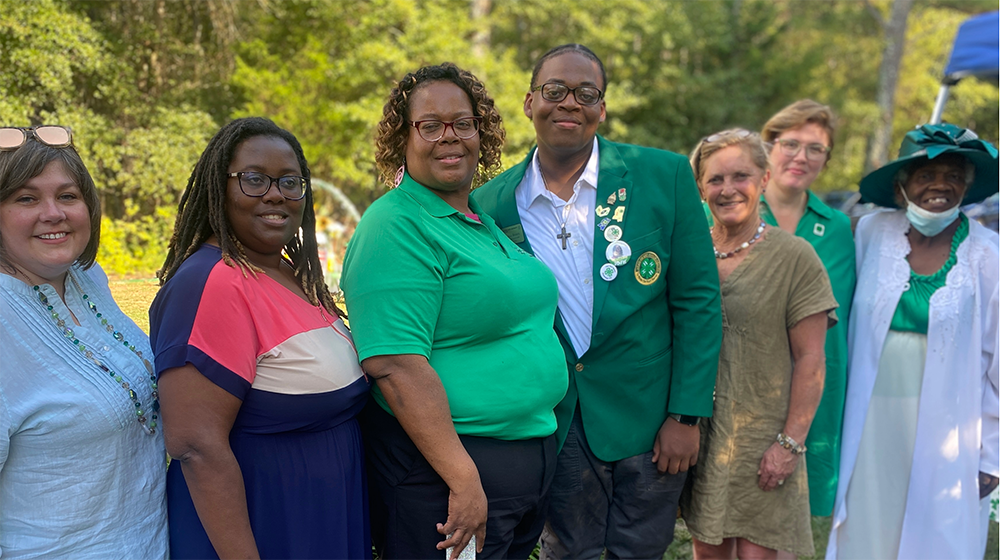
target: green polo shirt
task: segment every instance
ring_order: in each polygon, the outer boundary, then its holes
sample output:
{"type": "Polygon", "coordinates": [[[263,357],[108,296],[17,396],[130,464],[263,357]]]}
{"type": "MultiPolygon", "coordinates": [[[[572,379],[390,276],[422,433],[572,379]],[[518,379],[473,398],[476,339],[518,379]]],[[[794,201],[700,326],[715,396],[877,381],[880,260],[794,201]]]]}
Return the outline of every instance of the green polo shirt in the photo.
{"type": "MultiPolygon", "coordinates": [[[[366,211],[346,250],[341,283],[360,360],[379,355],[415,354],[426,357],[438,375],[446,392],[455,428],[459,434],[516,440],[549,436],[557,429],[554,409],[568,391],[568,373],[563,351],[553,328],[558,294],[555,278],[545,265],[516,246],[471,199],[470,208],[482,219],[481,223],[459,212],[407,175],[399,187],[385,194],[366,211]]],[[[376,385],[373,396],[384,409],[391,412],[376,385]]]]}
{"type": "MultiPolygon", "coordinates": [[[[840,440],[847,381],[847,332],[856,279],[855,246],[849,218],[844,214],[828,206],[817,196],[809,190],[806,209],[796,228],[795,235],[806,240],[811,244],[826,268],[838,307],[839,322],[828,330],[825,344],[826,372],[823,395],[806,440],[809,490],[811,514],[825,516],[831,515],[837,488],[840,453],[840,440]]],[[[777,222],[762,195],[760,210],[761,217],[767,224],[778,227],[777,222]]]]}

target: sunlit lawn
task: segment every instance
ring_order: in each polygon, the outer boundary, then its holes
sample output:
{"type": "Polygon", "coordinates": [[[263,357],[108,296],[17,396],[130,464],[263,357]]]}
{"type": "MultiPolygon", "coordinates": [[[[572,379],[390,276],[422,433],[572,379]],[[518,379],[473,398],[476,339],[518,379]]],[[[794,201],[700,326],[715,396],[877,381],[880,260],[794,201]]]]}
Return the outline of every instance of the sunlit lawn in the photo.
{"type": "MultiPolygon", "coordinates": [[[[675,533],[675,541],[669,548],[664,558],[668,560],[692,560],[691,538],[680,520],[675,533]]],[[[812,517],[812,528],[815,550],[815,557],[799,557],[803,560],[814,558],[821,559],[825,557],[826,549],[831,523],[831,517],[812,517]]],[[[998,523],[991,522],[984,560],[997,560],[999,547],[998,542],[998,523]]]]}
{"type": "MultiPolygon", "coordinates": [[[[664,558],[670,560],[689,560],[693,558],[690,534],[686,530],[682,520],[678,520],[675,530],[675,537],[664,558]]],[[[814,557],[800,557],[804,560],[815,558],[824,558],[826,545],[831,523],[831,517],[812,517],[812,528],[816,552],[814,557]]]]}
{"type": "Polygon", "coordinates": [[[110,289],[116,302],[125,314],[132,318],[141,329],[148,334],[149,330],[148,309],[159,288],[157,279],[136,279],[122,280],[110,279],[110,289]]]}
{"type": "MultiPolygon", "coordinates": [[[[159,287],[156,279],[135,279],[131,280],[111,280],[110,288],[120,308],[130,317],[147,333],[149,329],[148,309],[159,287]]],[[[687,560],[692,558],[691,539],[682,522],[679,522],[675,534],[675,541],[668,550],[665,559],[687,560]]],[[[812,521],[816,554],[813,558],[824,558],[831,518],[814,517],[812,521]]],[[[984,559],[997,559],[1000,548],[998,544],[998,523],[991,523],[989,539],[984,559]]]]}

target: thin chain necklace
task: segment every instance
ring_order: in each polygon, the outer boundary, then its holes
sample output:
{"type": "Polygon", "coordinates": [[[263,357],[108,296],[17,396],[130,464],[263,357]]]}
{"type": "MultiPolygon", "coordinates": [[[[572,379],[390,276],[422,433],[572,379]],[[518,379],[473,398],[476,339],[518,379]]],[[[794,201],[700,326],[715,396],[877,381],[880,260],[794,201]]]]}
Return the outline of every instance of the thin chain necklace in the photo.
{"type": "Polygon", "coordinates": [[[157,432],[159,407],[157,384],[152,365],[134,345],[129,343],[121,332],[115,329],[113,325],[100,313],[95,305],[73,277],[70,272],[67,276],[82,296],[83,302],[94,314],[100,323],[115,340],[121,343],[135,354],[142,362],[149,376],[151,387],[151,404],[148,418],[137,393],[123,377],[101,361],[95,353],[80,342],[66,322],[54,309],[38,285],[33,286],[41,304],[50,314],[55,323],[61,330],[64,337],[88,359],[117,382],[127,393],[134,406],[137,421],[144,430],[151,435],[157,432]]]}
{"type": "MultiPolygon", "coordinates": [[[[715,246],[713,240],[713,246],[715,257],[718,259],[724,259],[732,257],[743,250],[749,248],[749,246],[757,242],[761,236],[766,226],[765,222],[762,221],[756,231],[755,235],[748,241],[743,243],[732,251],[728,252],[720,252],[715,246]]],[[[710,228],[710,235],[714,230],[714,228],[710,228]]]]}
{"type": "MultiPolygon", "coordinates": [[[[573,205],[572,202],[567,201],[562,207],[561,233],[557,234],[556,238],[561,241],[561,246],[562,250],[567,250],[567,239],[572,237],[572,233],[567,231],[565,227],[569,217],[569,213],[573,205]]],[[[542,171],[540,161],[539,163],[538,170],[544,187],[547,191],[552,192],[547,185],[547,181],[542,171]]],[[[557,221],[560,219],[557,215],[557,221]]],[[[553,205],[553,209],[555,212],[555,208],[553,205]]]]}

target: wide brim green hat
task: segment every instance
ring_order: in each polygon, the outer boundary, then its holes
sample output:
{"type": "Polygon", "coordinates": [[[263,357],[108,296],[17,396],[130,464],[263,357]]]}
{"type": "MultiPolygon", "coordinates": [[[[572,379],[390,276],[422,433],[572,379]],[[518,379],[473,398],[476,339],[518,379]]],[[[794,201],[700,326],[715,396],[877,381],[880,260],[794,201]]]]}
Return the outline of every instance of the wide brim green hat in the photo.
{"type": "Polygon", "coordinates": [[[975,165],[975,176],[962,201],[963,205],[982,201],[1000,190],[1000,177],[998,173],[998,151],[993,145],[980,139],[973,131],[949,124],[930,124],[919,126],[905,135],[897,159],[870,173],[861,180],[859,189],[864,202],[871,202],[883,207],[898,208],[895,198],[895,178],[899,170],[919,160],[931,160],[945,154],[960,154],[975,165]]]}

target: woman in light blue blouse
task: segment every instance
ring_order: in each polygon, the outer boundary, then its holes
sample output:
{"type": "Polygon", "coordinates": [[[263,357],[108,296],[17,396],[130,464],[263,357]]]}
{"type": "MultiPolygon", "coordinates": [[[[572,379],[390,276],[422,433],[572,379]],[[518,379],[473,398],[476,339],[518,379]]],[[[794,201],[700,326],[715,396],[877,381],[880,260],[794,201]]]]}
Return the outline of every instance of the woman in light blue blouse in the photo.
{"type": "Polygon", "coordinates": [[[100,204],[94,183],[71,143],[71,131],[60,126],[0,129],[0,347],[4,353],[0,366],[0,554],[5,560],[28,558],[164,558],[168,555],[164,490],[166,458],[158,414],[159,408],[147,336],[115,305],[104,272],[95,264],[100,232],[100,204]]]}

